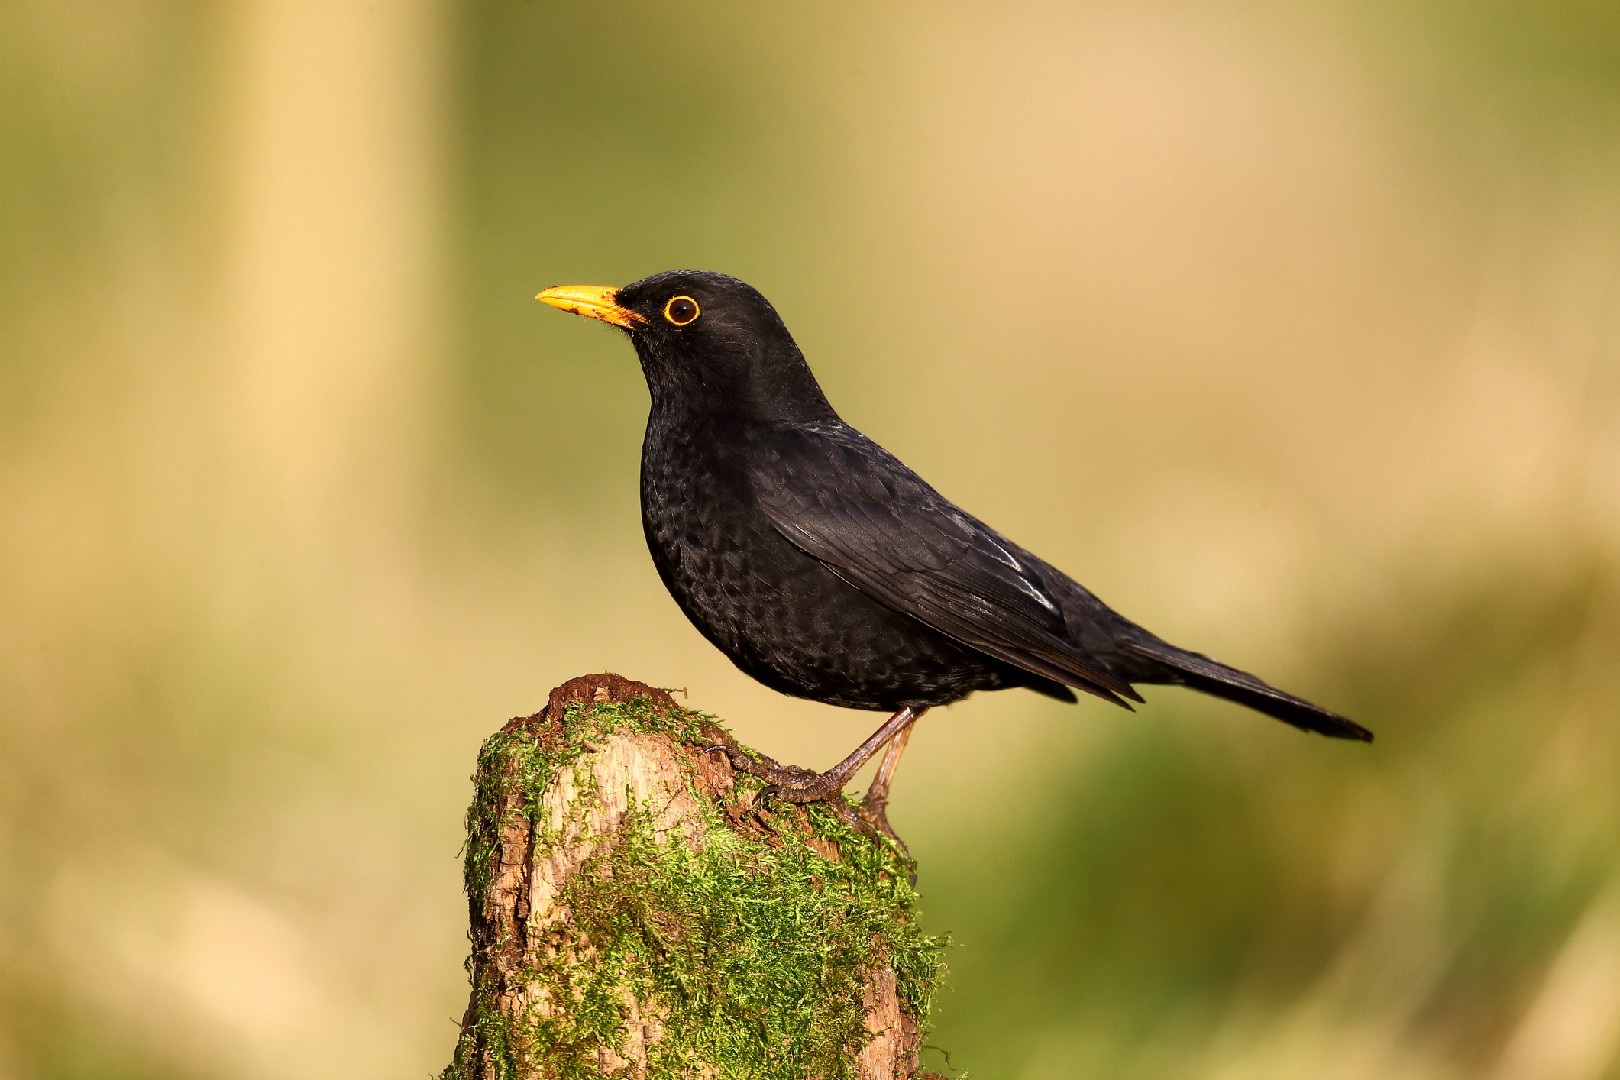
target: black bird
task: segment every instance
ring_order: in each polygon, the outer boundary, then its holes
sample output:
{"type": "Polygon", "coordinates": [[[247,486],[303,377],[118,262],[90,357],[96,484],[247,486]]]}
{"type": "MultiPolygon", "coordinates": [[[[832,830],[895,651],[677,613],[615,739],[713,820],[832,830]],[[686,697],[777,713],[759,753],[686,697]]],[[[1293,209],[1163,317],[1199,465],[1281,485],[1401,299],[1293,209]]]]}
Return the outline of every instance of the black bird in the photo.
{"type": "Polygon", "coordinates": [[[761,293],[738,279],[710,272],[670,270],[620,288],[563,286],[546,289],[538,300],[627,330],[651,392],[651,409],[641,457],[643,530],[657,571],[678,605],[701,633],[746,673],[777,691],[834,705],[892,712],[891,718],[841,763],[822,774],[734,756],[740,766],[769,780],[778,796],[797,803],[824,799],[843,809],[842,787],[879,748],[890,747],[863,805],[869,819],[886,830],[887,789],[914,721],[928,708],[954,702],[977,690],[1023,687],[1071,702],[1077,689],[1125,707],[1142,700],[1132,684],[1179,684],[1247,706],[1306,731],[1370,742],[1368,729],[1211,658],[1173,646],[1115,612],[1078,583],[953,504],[887,451],[843,421],[831,407],[781,318],[761,293]]]}

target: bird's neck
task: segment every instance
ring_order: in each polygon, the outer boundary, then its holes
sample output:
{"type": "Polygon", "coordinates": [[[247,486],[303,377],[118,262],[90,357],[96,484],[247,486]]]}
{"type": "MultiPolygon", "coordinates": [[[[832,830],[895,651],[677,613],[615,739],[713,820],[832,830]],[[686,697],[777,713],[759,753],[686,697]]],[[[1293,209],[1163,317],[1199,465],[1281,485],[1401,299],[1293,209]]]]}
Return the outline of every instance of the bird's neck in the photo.
{"type": "Polygon", "coordinates": [[[745,423],[796,424],[838,421],[837,415],[796,346],[789,341],[774,354],[737,367],[706,367],[696,364],[671,365],[658,358],[643,356],[643,367],[651,395],[653,416],[669,423],[692,425],[745,423]]]}

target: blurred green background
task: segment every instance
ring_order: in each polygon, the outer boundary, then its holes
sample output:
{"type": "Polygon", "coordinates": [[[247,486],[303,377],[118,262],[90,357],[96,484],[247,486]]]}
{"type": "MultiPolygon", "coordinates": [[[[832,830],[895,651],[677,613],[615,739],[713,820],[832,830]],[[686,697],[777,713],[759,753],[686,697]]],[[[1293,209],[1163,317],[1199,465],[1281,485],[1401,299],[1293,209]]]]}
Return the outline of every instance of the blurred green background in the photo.
{"type": "Polygon", "coordinates": [[[640,537],[635,481],[646,390],[620,336],[532,302],[551,283],[622,283],[671,266],[722,269],[774,299],[842,412],[954,497],[1167,637],[1257,671],[1374,727],[1372,748],[1315,740],[1234,708],[1163,689],[1138,714],[1014,693],[982,696],[926,718],[901,773],[892,815],[920,860],[927,922],[956,941],[934,1041],[974,1077],[1580,1079],[1620,1077],[1620,9],[1610,0],[1125,2],[860,4],[11,1],[0,19],[0,1077],[428,1077],[447,1061],[465,998],[459,820],[479,739],[570,675],[606,669],[676,687],[778,758],[825,767],[868,732],[876,718],[779,698],[738,674],[686,624],[655,578],[640,537]]]}

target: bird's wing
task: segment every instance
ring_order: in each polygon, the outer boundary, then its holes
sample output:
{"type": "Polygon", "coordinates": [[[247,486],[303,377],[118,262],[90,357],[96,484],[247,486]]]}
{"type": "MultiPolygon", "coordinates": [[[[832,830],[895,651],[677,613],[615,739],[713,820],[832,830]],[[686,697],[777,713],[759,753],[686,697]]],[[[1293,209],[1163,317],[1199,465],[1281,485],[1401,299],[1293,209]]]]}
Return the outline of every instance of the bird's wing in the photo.
{"type": "Polygon", "coordinates": [[[768,454],[756,456],[750,484],[761,508],[783,538],[828,567],[860,591],[950,637],[1011,665],[1125,705],[1123,698],[1142,700],[1126,681],[1068,639],[1061,604],[1045,588],[1028,554],[944,498],[912,471],[870,440],[846,426],[774,431],[768,454]]]}

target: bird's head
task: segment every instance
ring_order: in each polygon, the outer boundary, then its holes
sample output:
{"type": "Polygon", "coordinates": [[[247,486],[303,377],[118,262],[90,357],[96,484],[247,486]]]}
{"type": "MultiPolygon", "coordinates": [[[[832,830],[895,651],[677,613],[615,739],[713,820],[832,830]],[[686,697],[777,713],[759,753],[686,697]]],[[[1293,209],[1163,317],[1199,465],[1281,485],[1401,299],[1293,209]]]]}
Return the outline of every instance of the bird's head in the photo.
{"type": "Polygon", "coordinates": [[[738,279],[706,271],[679,270],[660,273],[622,287],[558,286],[539,293],[537,299],[565,311],[606,322],[627,331],[635,346],[656,408],[668,408],[800,419],[829,417],[832,411],[780,316],[760,292],[738,279]]]}

